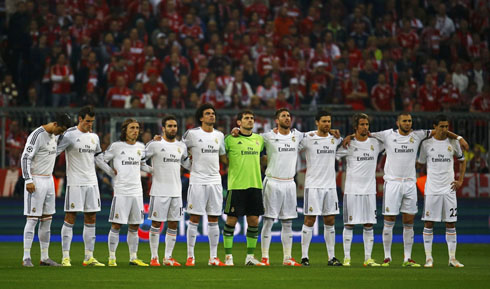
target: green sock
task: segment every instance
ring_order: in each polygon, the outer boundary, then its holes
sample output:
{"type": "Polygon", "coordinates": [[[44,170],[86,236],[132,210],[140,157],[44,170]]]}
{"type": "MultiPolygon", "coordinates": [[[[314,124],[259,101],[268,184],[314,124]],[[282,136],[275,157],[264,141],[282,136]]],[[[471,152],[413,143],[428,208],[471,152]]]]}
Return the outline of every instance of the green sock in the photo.
{"type": "Polygon", "coordinates": [[[246,237],[247,241],[247,254],[249,254],[253,255],[257,244],[258,234],[258,227],[249,226],[247,229],[246,237]]]}
{"type": "Polygon", "coordinates": [[[233,240],[235,227],[233,225],[233,227],[226,224],[225,224],[223,232],[223,243],[224,241],[225,254],[232,254],[233,240]]]}

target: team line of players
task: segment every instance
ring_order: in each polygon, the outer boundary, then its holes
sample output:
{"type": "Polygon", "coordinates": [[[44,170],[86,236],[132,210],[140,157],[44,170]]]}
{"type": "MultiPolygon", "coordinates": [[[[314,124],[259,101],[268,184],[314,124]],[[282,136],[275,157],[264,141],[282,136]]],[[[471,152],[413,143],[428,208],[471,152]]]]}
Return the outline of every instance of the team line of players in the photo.
{"type": "Polygon", "coordinates": [[[374,133],[369,133],[369,117],[365,114],[355,114],[352,123],[355,134],[342,139],[338,131],[331,129],[332,118],[330,112],[320,111],[316,116],[317,131],[303,133],[291,128],[291,113],[286,109],[278,109],[275,114],[276,130],[258,135],[253,133],[254,115],[250,110],[237,114],[237,128],[228,136],[215,129],[216,115],[213,105],[204,104],[196,110],[197,127],[186,132],[181,141],[176,140],[178,124],[176,117],[168,116],[162,120],[162,137],[144,145],[137,141],[140,134],[140,123],[130,117],[122,125],[119,141],[113,143],[102,153],[98,137],[92,130],[95,114],[92,107],[83,107],[78,114],[78,126],[69,128],[71,121],[68,115],[59,115],[55,121],[39,127],[29,135],[22,157],[22,170],[25,181],[25,216],[23,266],[33,267],[30,254],[36,225],[40,221],[38,232],[41,249],[41,266],[59,266],[48,254],[51,220],[55,210],[52,174],[56,156],[65,150],[67,181],[65,200],[65,220],[61,231],[63,256],[61,266],[71,266],[70,248],[77,211],[84,213],[83,237],[85,248],[84,266],[106,266],[93,257],[95,238],[95,216],[101,207],[94,163],[113,178],[114,193],[109,218],[112,225],[108,236],[109,266],[117,266],[116,257],[120,229],[123,224],[129,225],[127,238],[131,265],[149,266],[138,258],[138,227],[144,221],[142,188],[140,170],[152,173],[152,184],[148,217],[153,222],[150,230],[151,266],[160,266],[158,254],[161,223],[168,222],[165,237],[165,254],[161,264],[168,266],[181,266],[172,256],[182,209],[180,170],[182,166],[191,171],[186,210],[190,217],[187,233],[187,266],[195,266],[194,248],[201,216],[207,215],[210,251],[209,266],[233,266],[233,235],[238,217],[247,215],[247,254],[245,266],[268,266],[272,227],[275,218],[281,221],[281,239],[284,255],[283,266],[309,266],[308,250],[317,216],[323,216],[325,241],[328,254],[328,266],[351,266],[350,250],[355,224],[362,224],[365,257],[364,266],[390,266],[392,234],[396,216],[403,213],[404,267],[421,267],[411,257],[414,233],[413,228],[414,217],[417,212],[417,199],[415,166],[419,149],[418,163],[427,165],[427,178],[423,216],[425,222],[423,235],[426,258],[425,267],[433,267],[432,246],[433,222],[445,222],[450,266],[463,267],[455,257],[457,208],[456,191],[462,184],[466,166],[461,147],[467,149],[468,145],[463,138],[448,131],[448,119],[441,114],[434,119],[434,130],[412,130],[412,120],[410,114],[402,113],[397,118],[397,128],[374,133]],[[386,150],[385,179],[383,203],[384,226],[383,230],[384,262],[378,265],[371,257],[374,240],[373,225],[376,221],[376,200],[375,175],[378,155],[386,150]],[[291,254],[293,239],[292,220],[298,217],[295,178],[298,154],[304,150],[307,165],[304,198],[304,224],[302,230],[302,260],[297,263],[291,254]],[[344,261],[340,262],[335,256],[335,215],[339,214],[335,177],[335,159],[345,157],[347,164],[343,209],[344,225],[343,235],[344,261]],[[227,218],[223,231],[225,262],[220,261],[217,253],[220,231],[217,221],[222,212],[223,197],[219,165],[220,161],[229,165],[228,190],[225,207],[227,218]],[[262,260],[254,258],[259,231],[259,216],[263,216],[261,236],[262,260]],[[455,180],[453,165],[454,155],[460,162],[459,180],[455,180]],[[261,159],[267,161],[265,179],[261,179],[261,159]]]}

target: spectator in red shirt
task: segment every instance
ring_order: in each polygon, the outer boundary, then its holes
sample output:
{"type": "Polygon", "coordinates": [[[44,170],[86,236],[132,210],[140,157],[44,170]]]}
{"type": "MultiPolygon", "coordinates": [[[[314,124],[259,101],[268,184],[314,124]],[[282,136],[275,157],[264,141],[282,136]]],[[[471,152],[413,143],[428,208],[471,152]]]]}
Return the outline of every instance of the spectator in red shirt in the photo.
{"type": "Polygon", "coordinates": [[[223,108],[228,105],[231,101],[231,99],[227,98],[218,90],[216,86],[216,82],[214,80],[210,80],[208,83],[208,89],[201,96],[201,103],[211,103],[216,109],[220,109],[223,108]]]}
{"type": "Polygon", "coordinates": [[[445,75],[445,80],[443,84],[441,85],[440,90],[440,96],[444,110],[445,111],[449,111],[454,108],[457,108],[461,103],[461,95],[457,87],[454,86],[452,82],[452,77],[449,73],[445,75]]]}
{"type": "Polygon", "coordinates": [[[57,64],[51,67],[51,76],[50,76],[52,84],[52,106],[57,107],[68,106],[71,102],[71,84],[74,83],[74,76],[72,70],[68,64],[66,60],[65,54],[60,54],[57,59],[57,64]]]}
{"type": "Polygon", "coordinates": [[[164,83],[158,81],[159,75],[157,70],[153,68],[149,69],[148,73],[149,81],[143,84],[143,89],[144,93],[150,94],[151,99],[154,105],[156,105],[159,97],[161,94],[165,94],[165,96],[168,92],[167,88],[164,83]]]}
{"type": "Polygon", "coordinates": [[[190,38],[196,41],[200,41],[204,39],[204,35],[202,30],[200,26],[196,24],[195,16],[189,13],[185,17],[185,23],[181,25],[179,29],[180,33],[180,38],[184,39],[186,38],[190,38]]]}
{"type": "Polygon", "coordinates": [[[116,86],[109,89],[107,93],[106,100],[107,105],[108,107],[119,108],[123,108],[125,104],[126,100],[126,98],[131,98],[132,94],[132,92],[127,86],[124,77],[120,76],[118,76],[116,80],[116,86]]]}
{"type": "Polygon", "coordinates": [[[440,92],[436,83],[435,84],[431,75],[427,75],[425,78],[425,84],[420,87],[418,94],[417,101],[423,111],[440,111],[441,109],[440,92]]]}
{"type": "Polygon", "coordinates": [[[288,13],[287,8],[283,6],[283,7],[280,8],[278,15],[275,19],[274,22],[274,26],[275,34],[280,38],[284,37],[284,36],[289,34],[289,27],[293,25],[294,25],[294,21],[288,16],[287,11],[288,13]]]}
{"type": "Polygon", "coordinates": [[[399,33],[398,37],[397,37],[399,45],[403,48],[408,48],[413,50],[413,49],[417,50],[419,46],[419,41],[418,36],[412,29],[409,19],[405,18],[403,21],[403,25],[401,33],[399,33]]]}
{"type": "Polygon", "coordinates": [[[395,107],[394,94],[392,88],[386,83],[384,74],[378,74],[378,83],[372,88],[371,93],[371,103],[373,107],[376,111],[394,111],[395,107]]]}
{"type": "Polygon", "coordinates": [[[344,85],[343,91],[346,104],[351,105],[353,110],[365,110],[366,106],[365,105],[364,100],[368,98],[367,87],[364,81],[359,79],[359,70],[355,67],[351,72],[350,78],[344,85]]]}
{"type": "Polygon", "coordinates": [[[470,112],[490,112],[490,86],[489,84],[485,84],[483,88],[482,93],[474,97],[471,103],[470,112]]]}

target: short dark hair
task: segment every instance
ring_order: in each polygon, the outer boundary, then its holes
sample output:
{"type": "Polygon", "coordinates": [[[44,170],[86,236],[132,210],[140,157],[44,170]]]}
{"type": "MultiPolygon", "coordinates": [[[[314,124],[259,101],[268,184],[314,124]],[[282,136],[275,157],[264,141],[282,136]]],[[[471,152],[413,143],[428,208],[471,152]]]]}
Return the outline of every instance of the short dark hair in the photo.
{"type": "Polygon", "coordinates": [[[165,127],[166,126],[166,122],[170,120],[175,120],[177,123],[177,119],[176,116],[169,114],[171,115],[166,115],[162,120],[162,127],[165,127]]]}
{"type": "Polygon", "coordinates": [[[127,118],[123,123],[121,128],[120,139],[122,141],[126,141],[127,127],[132,123],[138,123],[140,126],[139,134],[141,134],[141,125],[137,120],[132,118],[127,118]]]}
{"type": "Polygon", "coordinates": [[[411,116],[411,115],[410,113],[406,111],[404,111],[400,112],[397,116],[397,120],[399,120],[401,116],[411,116]]]}
{"type": "Polygon", "coordinates": [[[250,114],[254,116],[254,113],[250,110],[244,110],[242,111],[237,114],[237,121],[242,119],[243,117],[243,115],[250,114]]]}
{"type": "Polygon", "coordinates": [[[327,110],[321,110],[319,111],[318,111],[315,117],[315,120],[318,121],[323,117],[326,116],[330,116],[331,118],[331,112],[327,110]]]}
{"type": "Polygon", "coordinates": [[[358,126],[360,118],[361,119],[367,119],[369,124],[369,116],[367,114],[363,113],[358,113],[354,115],[352,119],[352,124],[354,131],[356,131],[358,126]]]}
{"type": "Polygon", "coordinates": [[[61,113],[63,114],[58,114],[55,119],[55,121],[59,127],[64,127],[68,128],[72,126],[72,121],[70,116],[66,113],[61,113]]]}
{"type": "Polygon", "coordinates": [[[215,107],[212,104],[208,103],[203,103],[196,111],[195,116],[195,120],[198,125],[202,125],[202,123],[200,119],[204,116],[203,114],[205,110],[210,109],[211,109],[216,113],[215,107]]]}
{"type": "Polygon", "coordinates": [[[85,106],[81,108],[78,114],[78,117],[81,117],[83,119],[88,115],[89,117],[93,117],[95,116],[95,112],[93,106],[85,106]]]}
{"type": "Polygon", "coordinates": [[[444,121],[448,121],[448,120],[447,116],[443,114],[440,114],[436,116],[433,121],[433,125],[436,126],[441,122],[444,121]]]}
{"type": "Polygon", "coordinates": [[[275,115],[275,119],[278,119],[281,113],[285,111],[291,114],[289,110],[288,109],[283,107],[284,108],[281,108],[277,110],[276,109],[275,115]]]}

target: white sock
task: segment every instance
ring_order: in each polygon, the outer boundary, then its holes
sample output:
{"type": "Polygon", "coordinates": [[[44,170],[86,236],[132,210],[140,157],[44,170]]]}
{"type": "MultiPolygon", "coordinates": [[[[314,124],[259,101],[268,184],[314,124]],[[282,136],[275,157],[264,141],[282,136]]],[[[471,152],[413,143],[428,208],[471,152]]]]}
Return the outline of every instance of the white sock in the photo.
{"type": "Polygon", "coordinates": [[[165,258],[167,258],[167,259],[172,257],[173,250],[175,246],[176,242],[177,230],[167,228],[165,239],[165,258]]]}
{"type": "Polygon", "coordinates": [[[130,257],[130,261],[137,259],[137,254],[139,242],[138,231],[130,228],[128,230],[127,237],[127,241],[129,249],[130,257]]]}
{"type": "Polygon", "coordinates": [[[324,237],[326,245],[328,256],[328,260],[330,260],[335,257],[335,227],[333,224],[332,226],[328,225],[324,225],[324,237]]]}
{"type": "Polygon", "coordinates": [[[198,224],[197,224],[190,222],[187,228],[187,254],[188,258],[190,257],[194,258],[194,249],[198,232],[198,224]]]}
{"type": "Polygon", "coordinates": [[[51,217],[42,218],[40,219],[40,223],[38,229],[38,235],[40,244],[41,252],[41,260],[45,260],[49,259],[49,247],[51,234],[50,229],[52,221],[52,217],[50,216],[51,217]]]}
{"type": "Polygon", "coordinates": [[[411,254],[414,241],[414,235],[413,224],[404,224],[403,231],[404,254],[404,262],[409,261],[407,260],[411,259],[411,254]]]}
{"type": "Polygon", "coordinates": [[[449,259],[455,259],[456,250],[457,242],[456,228],[446,228],[446,240],[448,247],[449,259]]]}
{"type": "Polygon", "coordinates": [[[74,224],[70,224],[65,221],[61,229],[62,245],[63,258],[69,258],[70,256],[70,250],[73,234],[73,228],[74,224]]]}
{"type": "Polygon", "coordinates": [[[270,218],[264,217],[263,220],[263,225],[261,233],[261,245],[262,257],[265,258],[269,258],[269,251],[271,240],[271,236],[272,228],[274,221],[274,220],[270,218]]]}
{"type": "Polygon", "coordinates": [[[292,258],[292,252],[291,254],[293,241],[292,220],[281,220],[282,225],[281,234],[281,240],[283,247],[283,252],[284,260],[286,260],[292,258]]]}
{"type": "Polygon", "coordinates": [[[83,235],[84,244],[85,248],[85,260],[88,260],[93,257],[93,253],[96,239],[96,228],[95,224],[84,224],[83,235]]]}
{"type": "Polygon", "coordinates": [[[23,260],[30,258],[31,258],[30,251],[31,251],[32,243],[34,238],[35,228],[37,224],[38,220],[37,218],[29,218],[29,216],[26,220],[26,224],[24,229],[23,240],[24,253],[23,260]]]}
{"type": "Polygon", "coordinates": [[[160,237],[160,228],[159,228],[152,226],[151,225],[149,237],[149,241],[151,253],[151,257],[152,259],[157,258],[158,260],[158,252],[160,237]]]}
{"type": "Polygon", "coordinates": [[[108,240],[109,258],[112,259],[116,259],[116,255],[115,254],[118,246],[119,240],[119,234],[120,230],[118,229],[111,228],[108,236],[108,240]]]}
{"type": "Polygon", "coordinates": [[[388,259],[392,260],[391,253],[392,242],[393,236],[393,230],[395,223],[396,222],[384,220],[383,235],[382,233],[383,244],[385,259],[390,258],[388,259]]]}
{"type": "Polygon", "coordinates": [[[374,232],[373,227],[364,227],[363,230],[363,240],[364,244],[365,260],[371,259],[372,249],[373,249],[374,237],[374,232]]]}
{"type": "Polygon", "coordinates": [[[308,255],[309,247],[311,242],[313,231],[313,227],[308,227],[307,225],[303,224],[302,229],[301,243],[302,251],[302,258],[306,258],[310,257],[308,255]]]}
{"type": "Polygon", "coordinates": [[[217,258],[217,253],[220,233],[219,230],[218,222],[208,222],[208,234],[210,249],[210,259],[217,258]]]}
{"type": "Polygon", "coordinates": [[[433,234],[433,228],[428,228],[424,227],[423,234],[424,248],[426,256],[426,260],[428,259],[432,259],[432,252],[433,234]]]}
{"type": "Polygon", "coordinates": [[[343,239],[344,257],[345,259],[349,259],[351,258],[350,253],[351,249],[351,245],[353,237],[353,228],[344,226],[343,233],[343,239]]]}

